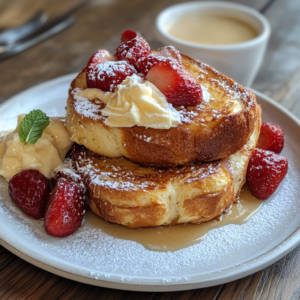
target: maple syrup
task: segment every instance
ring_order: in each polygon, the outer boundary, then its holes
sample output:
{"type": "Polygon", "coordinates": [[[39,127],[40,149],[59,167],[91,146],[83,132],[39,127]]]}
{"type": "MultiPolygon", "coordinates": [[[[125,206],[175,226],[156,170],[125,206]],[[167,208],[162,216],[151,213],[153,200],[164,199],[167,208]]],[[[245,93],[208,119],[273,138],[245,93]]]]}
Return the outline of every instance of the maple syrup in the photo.
{"type": "Polygon", "coordinates": [[[143,245],[147,249],[155,251],[175,251],[192,245],[201,242],[209,231],[229,224],[236,224],[240,225],[246,223],[259,209],[263,202],[254,197],[250,192],[248,186],[245,184],[241,193],[239,202],[233,204],[231,208],[216,220],[214,220],[196,225],[191,224],[170,226],[164,226],[153,228],[132,229],[124,227],[120,225],[110,223],[98,217],[89,211],[86,217],[86,224],[93,227],[98,228],[107,234],[116,238],[134,241],[143,245]]]}

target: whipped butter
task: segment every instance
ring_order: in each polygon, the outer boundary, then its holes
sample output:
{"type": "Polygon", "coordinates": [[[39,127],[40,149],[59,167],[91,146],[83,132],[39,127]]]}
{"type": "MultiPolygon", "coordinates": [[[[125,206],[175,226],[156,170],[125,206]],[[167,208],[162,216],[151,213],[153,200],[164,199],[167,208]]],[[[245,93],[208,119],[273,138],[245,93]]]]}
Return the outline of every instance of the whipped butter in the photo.
{"type": "Polygon", "coordinates": [[[135,125],[160,129],[167,129],[176,126],[180,123],[180,114],[174,109],[172,105],[167,102],[166,98],[152,83],[145,81],[134,73],[132,76],[128,76],[122,83],[118,85],[115,92],[104,92],[99,89],[87,89],[78,93],[77,95],[91,100],[97,98],[106,104],[105,108],[102,111],[102,115],[107,117],[104,123],[111,127],[131,127],[135,125]]]}
{"type": "MultiPolygon", "coordinates": [[[[41,138],[34,144],[23,144],[20,140],[17,127],[15,131],[7,135],[0,138],[0,175],[4,177],[8,181],[16,174],[27,169],[35,169],[42,173],[45,177],[49,178],[53,177],[53,172],[55,168],[62,164],[64,157],[71,148],[73,143],[70,139],[70,137],[64,126],[64,122],[59,118],[50,118],[50,125],[45,129],[41,138]]],[[[25,116],[21,114],[18,118],[18,125],[25,116]]]]}

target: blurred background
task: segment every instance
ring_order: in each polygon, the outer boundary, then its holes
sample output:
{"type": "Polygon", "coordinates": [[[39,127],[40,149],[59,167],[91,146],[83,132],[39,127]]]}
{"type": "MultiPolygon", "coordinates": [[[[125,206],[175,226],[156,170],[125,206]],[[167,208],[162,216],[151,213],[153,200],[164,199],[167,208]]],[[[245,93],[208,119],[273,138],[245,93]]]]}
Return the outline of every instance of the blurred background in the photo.
{"type": "MultiPolygon", "coordinates": [[[[140,32],[154,49],[162,46],[153,33],[155,18],[160,11],[171,5],[189,1],[175,0],[92,0],[74,12],[75,22],[67,28],[23,52],[0,62],[0,103],[17,93],[39,83],[56,77],[81,70],[85,65],[93,52],[102,47],[113,52],[117,46],[122,32],[126,29],[130,29],[140,32]]],[[[297,102],[300,87],[292,83],[300,81],[300,0],[236,0],[232,1],[244,4],[263,12],[271,24],[272,32],[264,62],[254,83],[253,87],[281,102],[300,116],[300,101],[297,102]]],[[[0,29],[2,30],[20,25],[33,16],[36,12],[41,11],[46,12],[49,21],[63,14],[81,1],[75,0],[45,0],[41,1],[35,0],[0,0],[0,29]]]]}

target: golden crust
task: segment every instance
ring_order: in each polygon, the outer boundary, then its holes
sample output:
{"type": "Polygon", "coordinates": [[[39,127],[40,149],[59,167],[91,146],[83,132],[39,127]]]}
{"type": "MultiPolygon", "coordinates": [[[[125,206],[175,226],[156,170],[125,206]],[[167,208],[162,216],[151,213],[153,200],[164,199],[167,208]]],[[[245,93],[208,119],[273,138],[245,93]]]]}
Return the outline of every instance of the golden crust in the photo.
{"type": "Polygon", "coordinates": [[[182,124],[168,129],[156,129],[139,126],[116,128],[110,128],[104,124],[105,117],[100,114],[104,104],[96,99],[88,101],[84,108],[90,108],[90,113],[84,110],[82,104],[74,95],[74,91],[77,87],[82,90],[87,88],[84,69],[71,84],[67,106],[66,125],[73,141],[86,147],[94,152],[107,157],[119,157],[124,156],[135,162],[150,166],[171,167],[188,164],[196,160],[203,161],[212,161],[227,157],[242,148],[249,138],[253,130],[258,117],[256,99],[253,93],[212,68],[185,55],[182,55],[183,64],[189,70],[202,86],[205,95],[210,94],[209,99],[194,107],[176,107],[182,117],[182,124]]]}
{"type": "Polygon", "coordinates": [[[239,151],[224,159],[208,163],[194,163],[183,167],[159,169],[138,165],[124,158],[109,158],[98,155],[79,145],[75,145],[72,151],[72,162],[75,172],[79,174],[88,190],[91,210],[97,215],[111,222],[120,224],[129,228],[152,227],[164,225],[205,222],[213,219],[222,214],[237,198],[245,179],[248,163],[259,136],[260,124],[259,116],[255,129],[248,142],[239,151]]]}

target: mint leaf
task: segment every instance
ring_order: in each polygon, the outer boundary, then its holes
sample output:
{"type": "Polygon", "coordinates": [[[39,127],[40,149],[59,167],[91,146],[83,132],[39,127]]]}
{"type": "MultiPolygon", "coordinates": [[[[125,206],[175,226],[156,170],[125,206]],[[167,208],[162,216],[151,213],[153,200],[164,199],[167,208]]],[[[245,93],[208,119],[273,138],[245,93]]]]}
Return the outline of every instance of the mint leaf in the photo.
{"type": "Polygon", "coordinates": [[[22,142],[26,144],[27,143],[32,144],[36,143],[38,139],[42,136],[42,134],[45,129],[50,123],[49,117],[44,113],[40,110],[34,110],[25,116],[25,118],[20,122],[19,127],[19,137],[21,141],[22,142]]]}

